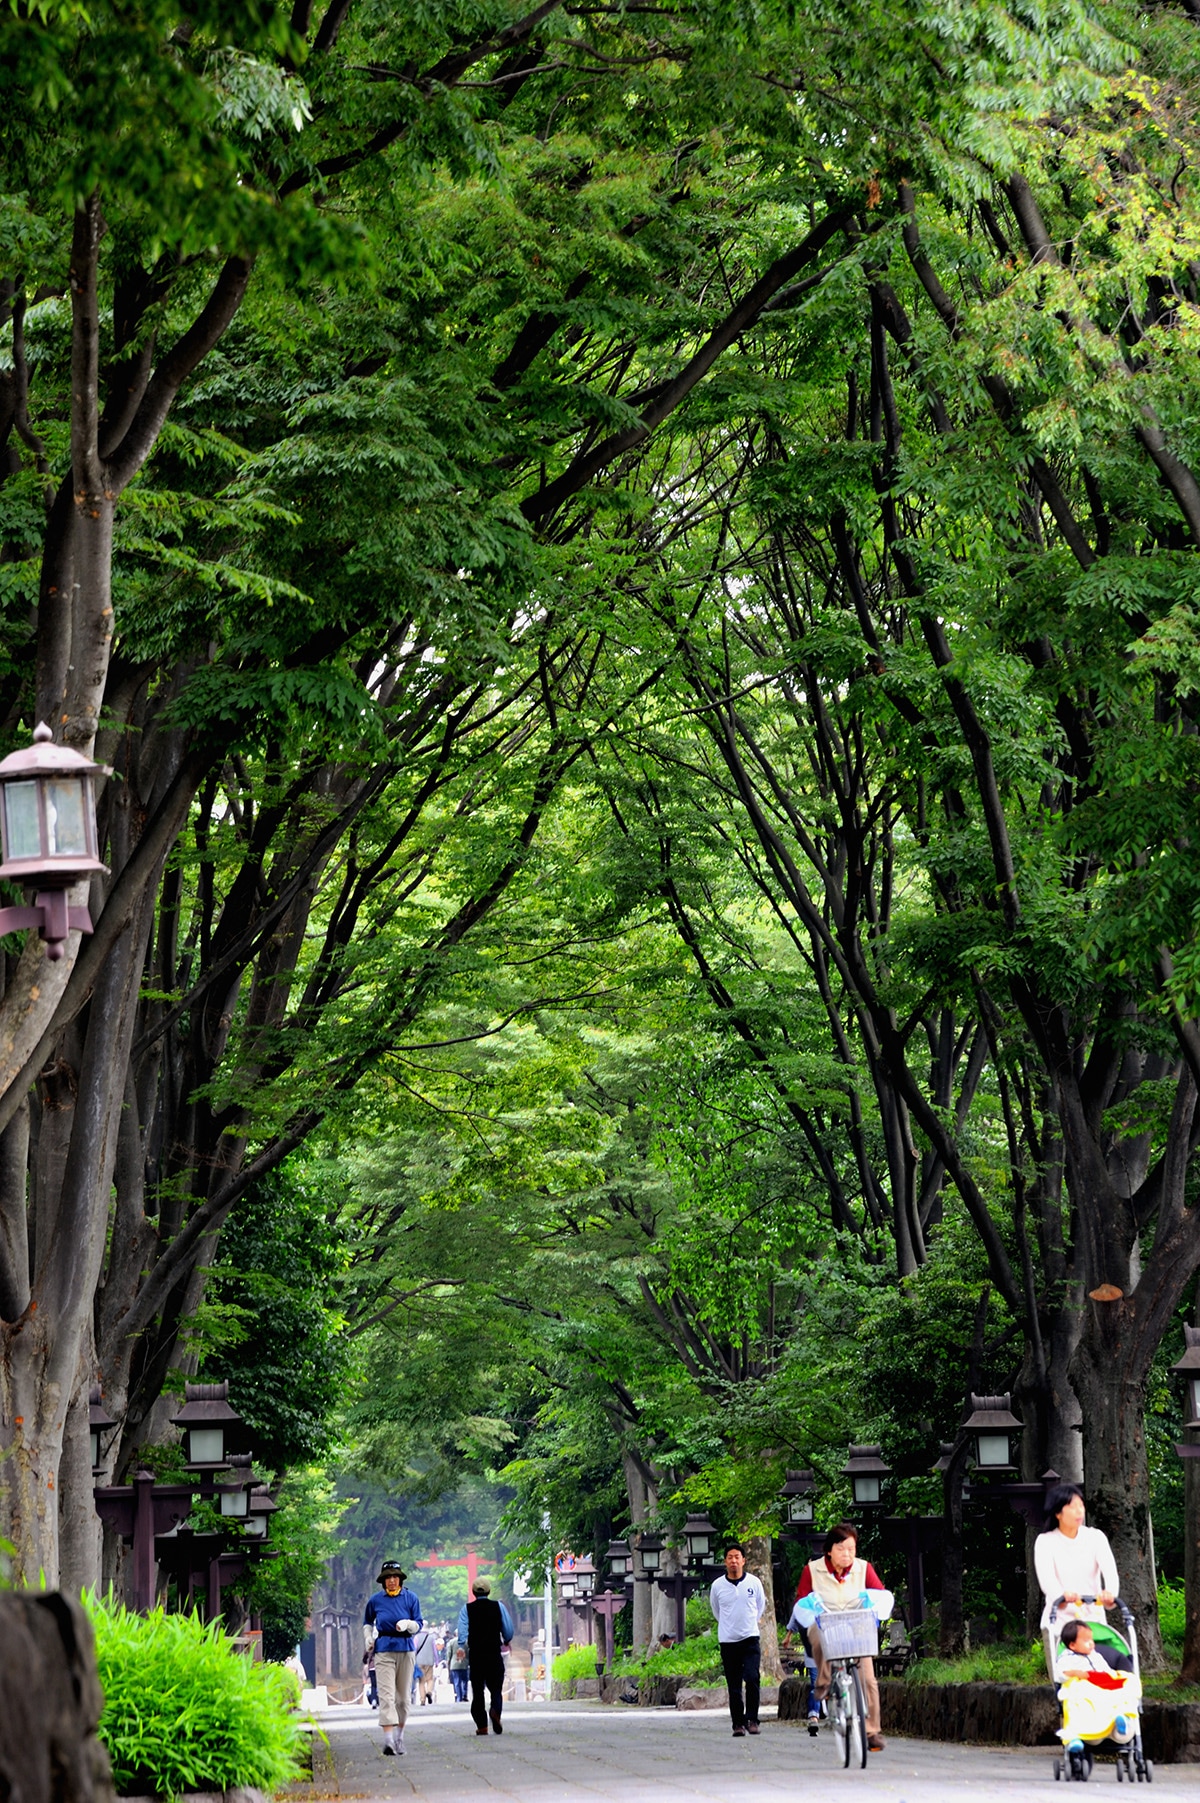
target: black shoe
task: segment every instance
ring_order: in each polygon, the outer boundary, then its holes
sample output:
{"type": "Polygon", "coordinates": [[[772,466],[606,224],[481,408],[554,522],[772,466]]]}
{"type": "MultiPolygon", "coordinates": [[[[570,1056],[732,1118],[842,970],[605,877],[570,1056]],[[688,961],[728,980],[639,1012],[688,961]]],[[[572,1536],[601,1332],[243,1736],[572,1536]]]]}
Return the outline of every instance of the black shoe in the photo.
{"type": "Polygon", "coordinates": [[[750,1735],[758,1735],[760,1732],[760,1726],[757,1722],[753,1723],[746,1723],[746,1732],[750,1735]]]}
{"type": "Polygon", "coordinates": [[[732,1730],[733,1737],[745,1737],[747,1731],[745,1727],[734,1727],[732,1730]]]}
{"type": "Polygon", "coordinates": [[[501,1719],[498,1715],[492,1714],[490,1718],[494,1732],[498,1735],[502,1734],[503,1730],[501,1719]]]}

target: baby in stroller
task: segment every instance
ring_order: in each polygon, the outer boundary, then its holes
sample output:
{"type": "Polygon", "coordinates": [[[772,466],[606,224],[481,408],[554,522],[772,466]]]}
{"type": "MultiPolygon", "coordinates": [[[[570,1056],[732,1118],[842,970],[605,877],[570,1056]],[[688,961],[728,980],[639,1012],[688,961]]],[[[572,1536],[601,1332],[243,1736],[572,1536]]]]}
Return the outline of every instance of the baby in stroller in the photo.
{"type": "Polygon", "coordinates": [[[1117,1671],[1097,1647],[1093,1625],[1082,1621],[1069,1621],[1062,1631],[1058,1663],[1059,1698],[1063,1705],[1063,1722],[1058,1736],[1068,1746],[1112,1738],[1119,1744],[1130,1741],[1137,1730],[1141,1691],[1140,1681],[1131,1670],[1117,1671]]]}
{"type": "Polygon", "coordinates": [[[1119,1777],[1147,1779],[1153,1770],[1143,1758],[1140,1733],[1141,1686],[1132,1616],[1118,1601],[1129,1642],[1105,1622],[1071,1619],[1064,1625],[1055,1648],[1055,1673],[1063,1719],[1057,1732],[1068,1756],[1063,1765],[1056,1762],[1055,1775],[1086,1779],[1092,1767],[1094,1746],[1106,1740],[1115,1744],[1119,1777]]]}

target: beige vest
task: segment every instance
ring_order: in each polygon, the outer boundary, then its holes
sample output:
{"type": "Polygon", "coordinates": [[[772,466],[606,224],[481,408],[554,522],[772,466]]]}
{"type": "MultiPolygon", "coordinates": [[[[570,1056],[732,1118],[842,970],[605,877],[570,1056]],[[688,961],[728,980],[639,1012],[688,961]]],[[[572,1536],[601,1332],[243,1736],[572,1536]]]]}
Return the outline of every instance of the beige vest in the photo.
{"type": "Polygon", "coordinates": [[[867,1561],[856,1557],[840,1583],[829,1570],[823,1557],[809,1561],[808,1569],[811,1575],[813,1591],[819,1600],[823,1611],[841,1611],[861,1608],[860,1594],[866,1587],[867,1561]]]}

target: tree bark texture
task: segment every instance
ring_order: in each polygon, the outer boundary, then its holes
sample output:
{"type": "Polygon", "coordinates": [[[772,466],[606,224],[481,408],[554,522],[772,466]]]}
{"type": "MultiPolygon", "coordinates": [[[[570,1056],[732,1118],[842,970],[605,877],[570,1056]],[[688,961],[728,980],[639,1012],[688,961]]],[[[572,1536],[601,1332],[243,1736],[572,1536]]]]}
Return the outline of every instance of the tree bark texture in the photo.
{"type": "Polygon", "coordinates": [[[763,1586],[766,1599],[766,1606],[760,1630],[761,1656],[761,1667],[764,1677],[773,1683],[782,1680],[783,1670],[780,1657],[777,1615],[773,1586],[772,1543],[769,1536],[753,1535],[746,1538],[746,1568],[758,1577],[763,1586]]]}

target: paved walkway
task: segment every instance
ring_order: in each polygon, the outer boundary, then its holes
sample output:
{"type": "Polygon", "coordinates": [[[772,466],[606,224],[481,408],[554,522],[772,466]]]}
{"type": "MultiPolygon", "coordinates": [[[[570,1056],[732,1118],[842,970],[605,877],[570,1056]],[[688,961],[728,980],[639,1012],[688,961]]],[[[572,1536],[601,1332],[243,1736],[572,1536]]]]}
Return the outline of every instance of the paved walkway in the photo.
{"type": "MultiPolygon", "coordinates": [[[[432,1803],[803,1803],[826,1803],[827,1796],[867,1797],[892,1803],[957,1803],[964,1799],[1017,1803],[1069,1796],[1052,1778],[1052,1749],[1024,1752],[889,1738],[885,1753],[871,1756],[866,1773],[837,1767],[832,1738],[825,1729],[815,1743],[802,1728],[764,1719],[761,1737],[733,1740],[725,1714],[613,1708],[597,1704],[537,1704],[506,1706],[503,1737],[476,1738],[464,1705],[427,1706],[411,1713],[406,1733],[407,1755],[401,1759],[384,1758],[372,1710],[337,1709],[321,1719],[329,1745],[317,1744],[311,1798],[432,1803]]],[[[1186,1797],[1200,1803],[1200,1766],[1159,1767],[1145,1799],[1186,1797]]],[[[1098,1762],[1090,1784],[1116,1791],[1114,1768],[1098,1762]]]]}

